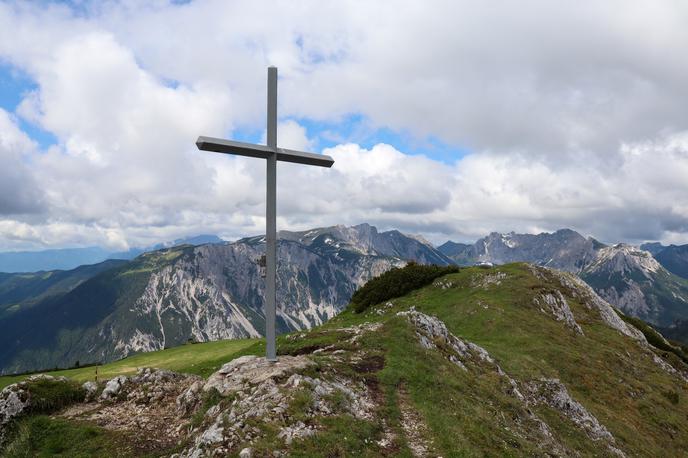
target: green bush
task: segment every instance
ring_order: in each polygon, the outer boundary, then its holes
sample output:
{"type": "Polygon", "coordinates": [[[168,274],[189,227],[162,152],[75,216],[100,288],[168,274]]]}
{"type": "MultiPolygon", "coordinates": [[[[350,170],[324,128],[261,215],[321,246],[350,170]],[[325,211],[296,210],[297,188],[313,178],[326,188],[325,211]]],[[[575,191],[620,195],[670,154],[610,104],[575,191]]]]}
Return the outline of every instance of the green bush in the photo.
{"type": "Polygon", "coordinates": [[[436,278],[459,271],[459,267],[453,266],[422,265],[411,262],[402,268],[394,268],[369,281],[355,292],[351,300],[351,306],[356,313],[360,313],[367,309],[371,306],[393,298],[403,296],[414,290],[432,283],[436,278]]]}

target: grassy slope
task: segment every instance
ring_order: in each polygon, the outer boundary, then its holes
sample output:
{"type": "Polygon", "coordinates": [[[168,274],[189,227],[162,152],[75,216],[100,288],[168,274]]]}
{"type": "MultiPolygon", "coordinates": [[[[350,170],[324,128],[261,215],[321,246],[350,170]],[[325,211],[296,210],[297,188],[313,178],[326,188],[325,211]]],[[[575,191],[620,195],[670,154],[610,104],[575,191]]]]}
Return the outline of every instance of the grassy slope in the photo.
{"type": "MultiPolygon", "coordinates": [[[[253,346],[258,346],[258,339],[243,339],[241,340],[226,340],[211,342],[185,345],[156,352],[142,353],[111,363],[98,367],[99,380],[109,379],[118,375],[126,375],[135,374],[138,367],[154,367],[207,376],[218,369],[221,365],[235,357],[239,353],[253,346]]],[[[79,368],[50,372],[51,375],[63,375],[78,381],[94,380],[96,367],[79,368]]],[[[0,376],[0,389],[12,383],[22,380],[28,376],[0,376]]]]}
{"type": "MultiPolygon", "coordinates": [[[[280,354],[294,353],[331,344],[361,355],[384,356],[384,367],[377,371],[359,371],[344,365],[339,369],[354,377],[360,377],[379,386],[383,398],[381,414],[398,437],[396,456],[411,456],[400,426],[400,398],[405,398],[422,417],[429,428],[425,433],[435,453],[445,456],[466,456],[543,455],[533,442],[533,426],[523,423],[523,407],[509,395],[501,380],[491,371],[463,371],[435,352],[421,349],[408,322],[394,313],[414,305],[417,310],[439,317],[454,334],[478,344],[488,350],[506,372],[521,382],[544,377],[560,379],[567,387],[571,395],[600,420],[616,438],[617,445],[630,456],[683,456],[688,448],[688,400],[684,384],[661,370],[637,344],[602,323],[597,315],[566,295],[572,310],[586,336],[579,336],[532,305],[532,297],[560,285],[537,279],[520,263],[487,270],[472,268],[444,277],[456,285],[448,290],[430,286],[393,301],[394,307],[382,315],[376,314],[376,308],[361,314],[346,311],[328,323],[297,339],[279,339],[280,354]],[[383,328],[350,345],[339,328],[369,321],[383,321],[383,328]],[[503,271],[509,276],[501,284],[482,288],[470,287],[475,278],[503,271]]],[[[291,450],[296,456],[375,456],[381,429],[370,422],[355,422],[350,417],[342,416],[323,420],[321,434],[293,444],[291,450]]],[[[130,358],[112,365],[109,374],[132,370],[135,365],[156,365],[206,375],[221,363],[241,354],[263,352],[262,343],[243,341],[207,356],[207,349],[232,343],[198,344],[130,358]]],[[[604,456],[606,452],[556,411],[538,406],[535,413],[547,421],[560,441],[584,455],[604,456]]],[[[269,436],[256,447],[269,450],[276,438],[269,436]]],[[[88,378],[87,373],[76,372],[76,377],[88,378]]]]}
{"type": "Polygon", "coordinates": [[[91,425],[84,425],[40,415],[25,420],[19,426],[16,438],[2,456],[8,458],[69,456],[70,457],[83,457],[100,456],[119,457],[132,456],[126,449],[122,450],[122,442],[117,434],[91,425]]]}
{"type": "MultiPolygon", "coordinates": [[[[437,316],[445,322],[450,331],[487,349],[507,373],[522,382],[542,377],[559,378],[567,387],[571,395],[588,409],[612,432],[622,450],[641,456],[681,456],[688,448],[688,402],[685,385],[659,369],[635,343],[600,322],[598,315],[584,307],[571,297],[567,297],[576,319],[585,332],[585,337],[576,336],[560,323],[538,311],[532,304],[533,294],[554,287],[537,279],[520,263],[491,270],[470,269],[445,277],[458,286],[447,291],[430,286],[394,301],[396,310],[414,306],[422,312],[437,316]],[[500,285],[482,289],[469,287],[472,278],[496,271],[506,272],[510,277],[500,285]]],[[[379,376],[385,388],[391,416],[399,415],[393,398],[397,396],[399,386],[405,386],[418,410],[424,415],[440,452],[447,456],[494,454],[527,454],[536,453],[525,439],[503,428],[513,428],[508,416],[520,408],[497,385],[497,380],[490,373],[476,377],[454,367],[438,356],[419,347],[405,320],[387,313],[384,329],[372,336],[365,344],[385,353],[386,365],[379,376]]],[[[605,453],[555,412],[541,408],[537,411],[568,446],[586,453],[605,453]]],[[[328,328],[373,319],[377,316],[371,311],[366,317],[346,312],[324,326],[328,328]]]]}

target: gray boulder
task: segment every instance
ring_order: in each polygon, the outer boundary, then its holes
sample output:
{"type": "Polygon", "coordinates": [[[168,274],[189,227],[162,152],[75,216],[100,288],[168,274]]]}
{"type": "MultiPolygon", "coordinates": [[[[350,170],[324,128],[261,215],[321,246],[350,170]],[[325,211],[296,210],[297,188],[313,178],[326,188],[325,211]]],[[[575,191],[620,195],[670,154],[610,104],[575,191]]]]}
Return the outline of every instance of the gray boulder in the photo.
{"type": "Polygon", "coordinates": [[[111,400],[117,397],[120,392],[127,381],[129,377],[123,376],[118,376],[108,381],[100,397],[101,400],[111,400]]]}
{"type": "Polygon", "coordinates": [[[98,386],[94,381],[86,381],[82,386],[86,393],[85,400],[85,402],[90,402],[96,399],[97,398],[98,386]]]}

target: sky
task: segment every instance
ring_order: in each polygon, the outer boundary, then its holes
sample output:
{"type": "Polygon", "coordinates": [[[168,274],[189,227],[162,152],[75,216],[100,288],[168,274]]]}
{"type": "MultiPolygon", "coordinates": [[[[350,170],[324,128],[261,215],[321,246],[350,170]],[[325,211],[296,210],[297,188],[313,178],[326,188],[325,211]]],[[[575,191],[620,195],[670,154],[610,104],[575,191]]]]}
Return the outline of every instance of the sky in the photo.
{"type": "Polygon", "coordinates": [[[329,154],[336,160],[332,169],[278,163],[278,229],[299,230],[337,224],[372,223],[380,228],[420,234],[434,242],[475,240],[493,231],[535,233],[567,227],[603,241],[688,243],[688,22],[688,3],[683,0],[582,0],[574,2],[543,0],[464,1],[259,1],[0,1],[0,251],[97,245],[116,251],[202,233],[217,234],[228,240],[264,232],[265,166],[262,161],[197,151],[194,143],[199,134],[261,143],[265,137],[266,67],[279,67],[278,146],[329,154]]]}

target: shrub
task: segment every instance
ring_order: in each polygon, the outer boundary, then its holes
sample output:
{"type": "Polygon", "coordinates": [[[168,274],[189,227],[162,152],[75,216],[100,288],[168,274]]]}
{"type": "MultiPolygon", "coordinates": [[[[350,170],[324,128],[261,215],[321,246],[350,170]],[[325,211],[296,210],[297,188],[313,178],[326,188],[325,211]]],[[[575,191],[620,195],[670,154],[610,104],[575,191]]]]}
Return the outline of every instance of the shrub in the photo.
{"type": "Polygon", "coordinates": [[[356,313],[361,313],[371,306],[393,298],[403,296],[414,290],[432,283],[436,278],[459,271],[459,267],[453,266],[421,265],[411,262],[402,268],[394,268],[370,280],[353,294],[351,301],[351,306],[356,313]]]}

